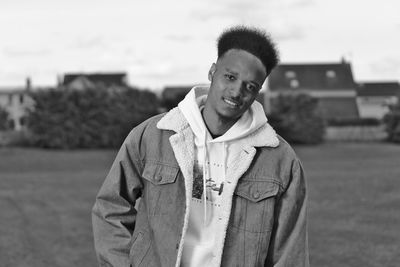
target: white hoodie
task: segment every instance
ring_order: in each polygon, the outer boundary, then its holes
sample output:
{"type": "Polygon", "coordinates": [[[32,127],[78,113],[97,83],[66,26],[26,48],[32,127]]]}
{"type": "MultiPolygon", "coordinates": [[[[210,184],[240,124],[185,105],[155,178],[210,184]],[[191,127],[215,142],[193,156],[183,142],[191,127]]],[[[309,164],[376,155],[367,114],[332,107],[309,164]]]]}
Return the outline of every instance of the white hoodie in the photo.
{"type": "Polygon", "coordinates": [[[181,267],[196,267],[211,266],[211,262],[216,262],[212,259],[219,253],[215,253],[216,249],[216,234],[223,232],[220,220],[221,216],[221,202],[224,192],[223,188],[226,177],[226,171],[229,167],[232,160],[231,156],[234,152],[230,146],[231,143],[244,138],[268,122],[261,104],[255,101],[251,106],[231,128],[223,135],[213,139],[206,127],[200,112],[204,107],[209,88],[208,86],[199,86],[193,88],[179,104],[179,108],[188,122],[195,136],[195,161],[193,175],[193,189],[191,206],[189,216],[188,228],[184,240],[181,267]]]}

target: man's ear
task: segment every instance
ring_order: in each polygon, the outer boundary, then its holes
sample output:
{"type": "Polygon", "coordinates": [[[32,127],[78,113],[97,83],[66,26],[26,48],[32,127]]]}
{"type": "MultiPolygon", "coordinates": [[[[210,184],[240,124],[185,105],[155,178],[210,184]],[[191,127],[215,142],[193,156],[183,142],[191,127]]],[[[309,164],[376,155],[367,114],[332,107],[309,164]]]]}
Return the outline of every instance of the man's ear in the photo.
{"type": "Polygon", "coordinates": [[[208,73],[208,79],[211,83],[212,82],[213,76],[216,70],[216,65],[217,64],[213,63],[210,68],[209,72],[208,73]]]}

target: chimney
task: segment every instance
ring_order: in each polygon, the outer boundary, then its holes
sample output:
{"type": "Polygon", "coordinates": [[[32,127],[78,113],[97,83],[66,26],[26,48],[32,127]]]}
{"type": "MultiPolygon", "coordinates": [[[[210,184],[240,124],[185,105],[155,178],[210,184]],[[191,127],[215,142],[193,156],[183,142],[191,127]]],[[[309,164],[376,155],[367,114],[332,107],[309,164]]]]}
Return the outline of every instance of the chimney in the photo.
{"type": "Polygon", "coordinates": [[[29,91],[32,89],[31,79],[32,78],[28,77],[26,79],[26,90],[29,91]]]}
{"type": "Polygon", "coordinates": [[[63,83],[63,79],[62,75],[58,74],[60,75],[57,75],[57,87],[60,87],[63,83]]]}

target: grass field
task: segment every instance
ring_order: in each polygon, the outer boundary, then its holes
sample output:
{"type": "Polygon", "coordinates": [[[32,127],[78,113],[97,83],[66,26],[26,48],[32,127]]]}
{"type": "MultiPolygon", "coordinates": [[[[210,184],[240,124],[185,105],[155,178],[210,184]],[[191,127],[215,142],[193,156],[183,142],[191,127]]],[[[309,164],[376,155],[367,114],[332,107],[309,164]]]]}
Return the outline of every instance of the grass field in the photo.
{"type": "MultiPolygon", "coordinates": [[[[0,150],[0,266],[60,267],[69,266],[97,266],[92,241],[90,211],[96,194],[117,151],[49,151],[32,149],[4,148],[0,150]]],[[[361,266],[392,267],[400,265],[400,146],[378,143],[350,144],[341,144],[337,143],[311,147],[295,147],[297,152],[302,160],[307,173],[309,189],[309,236],[311,265],[319,267],[330,266],[361,266]]]]}

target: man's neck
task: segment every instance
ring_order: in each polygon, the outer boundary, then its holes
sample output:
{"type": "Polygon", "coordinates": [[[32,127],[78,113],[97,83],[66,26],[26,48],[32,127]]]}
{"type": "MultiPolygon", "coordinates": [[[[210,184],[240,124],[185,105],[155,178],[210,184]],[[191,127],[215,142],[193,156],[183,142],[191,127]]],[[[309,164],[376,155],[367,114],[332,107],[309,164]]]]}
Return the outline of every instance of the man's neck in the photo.
{"type": "Polygon", "coordinates": [[[208,130],[212,136],[214,138],[218,137],[226,133],[236,122],[231,120],[227,121],[213,113],[208,111],[205,107],[201,112],[203,119],[208,130]]]}

